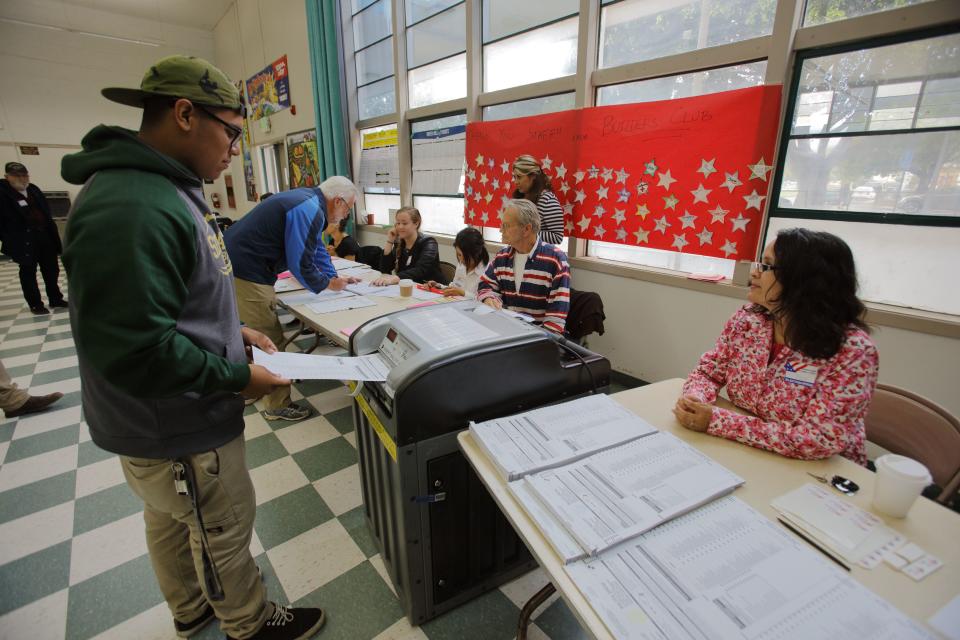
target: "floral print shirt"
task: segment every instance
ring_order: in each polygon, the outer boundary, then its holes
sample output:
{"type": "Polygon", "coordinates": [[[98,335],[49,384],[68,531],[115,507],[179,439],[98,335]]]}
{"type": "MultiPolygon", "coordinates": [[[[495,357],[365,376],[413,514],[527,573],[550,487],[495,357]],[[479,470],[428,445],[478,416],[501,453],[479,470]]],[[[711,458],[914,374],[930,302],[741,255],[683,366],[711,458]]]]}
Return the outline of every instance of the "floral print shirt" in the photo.
{"type": "Polygon", "coordinates": [[[878,351],[866,332],[856,327],[849,328],[845,342],[833,357],[825,359],[811,358],[784,345],[770,362],[774,323],[768,314],[755,311],[748,305],[737,312],[727,323],[714,348],[703,355],[683,386],[683,393],[708,403],[714,402],[720,389],[725,386],[730,401],[754,414],[750,417],[719,407],[713,409],[708,433],[799,459],[822,459],[838,453],[862,465],[866,465],[864,421],[876,383],[879,365],[878,351]]]}

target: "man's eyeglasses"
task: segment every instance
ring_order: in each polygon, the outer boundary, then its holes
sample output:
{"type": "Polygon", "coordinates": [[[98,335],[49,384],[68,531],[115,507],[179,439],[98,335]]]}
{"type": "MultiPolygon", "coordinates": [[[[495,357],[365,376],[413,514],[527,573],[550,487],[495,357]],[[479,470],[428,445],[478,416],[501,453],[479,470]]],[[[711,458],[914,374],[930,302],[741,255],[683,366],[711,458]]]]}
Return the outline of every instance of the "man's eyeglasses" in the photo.
{"type": "Polygon", "coordinates": [[[778,267],[774,265],[767,264],[762,262],[752,262],[752,270],[762,273],[771,270],[776,270],[778,267]]]}
{"type": "Polygon", "coordinates": [[[207,109],[203,105],[197,104],[193,104],[197,109],[224,126],[231,137],[230,142],[230,147],[233,148],[237,143],[243,132],[242,128],[234,125],[225,121],[207,109]]]}

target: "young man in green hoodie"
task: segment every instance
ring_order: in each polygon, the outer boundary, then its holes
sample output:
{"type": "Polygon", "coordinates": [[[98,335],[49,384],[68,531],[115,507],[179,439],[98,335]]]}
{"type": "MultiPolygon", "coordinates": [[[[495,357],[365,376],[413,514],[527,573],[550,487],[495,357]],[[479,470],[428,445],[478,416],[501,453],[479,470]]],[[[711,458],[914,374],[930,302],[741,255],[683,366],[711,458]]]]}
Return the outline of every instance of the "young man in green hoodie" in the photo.
{"type": "Polygon", "coordinates": [[[79,360],[84,414],[94,443],[119,455],[127,483],[144,500],[147,543],[153,567],[181,638],[197,633],[216,616],[228,638],[268,640],[312,637],[325,621],[321,609],[291,609],[269,602],[249,548],[255,514],[254,490],[245,462],[243,397],[258,397],[290,382],[247,360],[245,345],[276,351],[272,342],[261,333],[239,326],[231,264],[213,216],[203,200],[202,179],[216,179],[236,154],[243,118],[242,98],[229,78],[206,60],[173,55],[157,62],[145,73],[139,89],[103,89],[103,95],[112,101],[144,109],[140,132],[99,125],[85,135],[81,152],[63,158],[62,175],[69,183],[84,184],[69,217],[63,261],[68,275],[71,323],[79,360]]]}

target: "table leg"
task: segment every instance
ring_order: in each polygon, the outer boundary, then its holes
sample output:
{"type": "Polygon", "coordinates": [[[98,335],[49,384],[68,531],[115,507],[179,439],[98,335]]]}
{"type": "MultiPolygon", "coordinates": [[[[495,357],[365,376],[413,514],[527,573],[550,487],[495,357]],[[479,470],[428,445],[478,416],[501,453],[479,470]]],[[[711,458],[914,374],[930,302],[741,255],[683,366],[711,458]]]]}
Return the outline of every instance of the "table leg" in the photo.
{"type": "Polygon", "coordinates": [[[557,590],[552,583],[547,583],[545,586],[530,598],[521,610],[518,622],[517,636],[517,640],[526,640],[527,634],[527,628],[533,613],[557,590]]]}

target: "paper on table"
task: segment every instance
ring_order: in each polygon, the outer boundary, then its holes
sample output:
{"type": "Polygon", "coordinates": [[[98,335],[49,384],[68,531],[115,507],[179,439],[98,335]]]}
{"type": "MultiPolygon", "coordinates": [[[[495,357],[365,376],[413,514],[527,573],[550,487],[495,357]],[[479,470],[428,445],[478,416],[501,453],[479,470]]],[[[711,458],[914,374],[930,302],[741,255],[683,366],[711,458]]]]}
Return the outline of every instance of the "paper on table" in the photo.
{"type": "Polygon", "coordinates": [[[399,297],[400,293],[399,289],[399,285],[375,286],[367,282],[350,284],[346,286],[346,290],[360,295],[369,296],[388,296],[399,297]]]}
{"type": "Polygon", "coordinates": [[[960,640],[960,596],[959,594],[939,610],[928,620],[929,624],[945,636],[951,640],[960,640]]]}
{"type": "Polygon", "coordinates": [[[585,551],[593,555],[734,490],[744,480],[669,433],[657,432],[596,454],[566,466],[526,476],[524,480],[545,506],[563,523],[585,551]]]}
{"type": "Polygon", "coordinates": [[[305,287],[295,278],[289,277],[285,279],[278,279],[273,286],[276,293],[281,293],[305,289],[305,287]]]}
{"type": "Polygon", "coordinates": [[[284,304],[288,306],[304,305],[325,300],[354,297],[356,295],[346,290],[335,292],[326,290],[318,293],[307,292],[289,296],[286,296],[281,299],[284,304]]]}
{"type": "Polygon", "coordinates": [[[412,293],[413,298],[420,300],[433,300],[444,297],[443,295],[430,291],[420,289],[415,287],[412,293]]]}
{"type": "Polygon", "coordinates": [[[422,341],[430,344],[433,348],[441,350],[478,342],[495,337],[496,333],[473,319],[468,315],[457,310],[443,305],[438,305],[431,308],[430,312],[420,313],[416,318],[415,327],[409,327],[422,341]]]}
{"type": "Polygon", "coordinates": [[[348,260],[338,257],[332,257],[331,259],[334,267],[338,272],[352,269],[365,268],[369,268],[369,266],[363,263],[348,260]]]}
{"type": "Polygon", "coordinates": [[[307,307],[310,311],[320,314],[366,307],[375,306],[376,303],[361,296],[353,296],[348,297],[324,300],[308,304],[307,307]]]}
{"type": "Polygon", "coordinates": [[[511,416],[471,424],[470,429],[478,443],[507,481],[512,481],[528,474],[577,460],[596,452],[655,432],[657,429],[604,394],[593,395],[511,416]]]}
{"type": "Polygon", "coordinates": [[[378,353],[364,356],[348,357],[326,356],[280,352],[269,354],[255,347],[253,351],[255,363],[263,366],[274,373],[289,379],[300,379],[304,380],[315,379],[385,381],[389,372],[389,366],[378,353]]]}
{"type": "Polygon", "coordinates": [[[518,480],[507,484],[509,490],[531,518],[538,526],[545,537],[564,562],[568,563],[585,557],[586,553],[582,548],[569,534],[565,528],[542,504],[530,491],[526,483],[518,480]]]}

